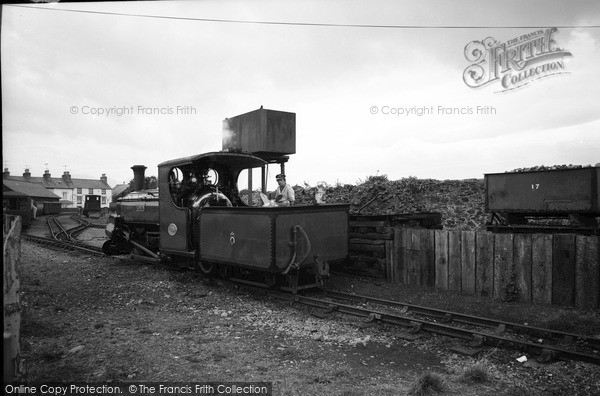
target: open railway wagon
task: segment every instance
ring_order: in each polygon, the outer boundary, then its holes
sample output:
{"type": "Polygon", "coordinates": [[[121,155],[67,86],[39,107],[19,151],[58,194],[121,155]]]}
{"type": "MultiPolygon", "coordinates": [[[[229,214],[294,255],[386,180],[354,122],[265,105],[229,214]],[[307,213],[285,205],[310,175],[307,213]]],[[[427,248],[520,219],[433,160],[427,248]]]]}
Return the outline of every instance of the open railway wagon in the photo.
{"type": "Polygon", "coordinates": [[[485,174],[486,197],[485,204],[486,210],[491,216],[487,228],[493,231],[532,232],[549,231],[574,232],[599,235],[600,231],[600,166],[573,168],[485,174]]]}
{"type": "Polygon", "coordinates": [[[116,211],[109,219],[106,232],[110,239],[104,246],[105,254],[132,253],[136,259],[153,262],[183,258],[207,274],[216,274],[239,281],[271,287],[278,286],[292,291],[321,284],[329,275],[329,264],[346,259],[348,255],[348,221],[349,206],[337,204],[280,206],[256,206],[252,199],[241,199],[238,183],[247,184],[247,191],[253,192],[253,175],[259,175],[261,191],[266,194],[268,167],[273,164],[282,174],[289,155],[295,153],[295,114],[262,109],[224,120],[223,137],[223,151],[206,153],[162,162],[158,166],[158,189],[143,190],[145,166],[134,165],[134,191],[117,201],[114,207],[116,211]]]}

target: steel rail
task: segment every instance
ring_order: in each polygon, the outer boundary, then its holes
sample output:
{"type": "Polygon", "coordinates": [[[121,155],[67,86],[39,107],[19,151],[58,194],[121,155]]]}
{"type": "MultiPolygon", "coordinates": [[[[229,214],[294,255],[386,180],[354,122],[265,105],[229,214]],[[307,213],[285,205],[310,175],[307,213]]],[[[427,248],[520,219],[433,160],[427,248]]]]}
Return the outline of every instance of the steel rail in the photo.
{"type": "Polygon", "coordinates": [[[378,321],[430,332],[471,341],[496,347],[512,348],[549,358],[568,360],[575,360],[600,365],[600,355],[595,355],[573,351],[553,346],[541,345],[529,342],[510,339],[496,335],[451,326],[444,324],[431,322],[423,319],[409,318],[395,314],[387,313],[366,308],[361,308],[348,305],[328,302],[317,298],[279,293],[274,296],[296,303],[300,303],[308,306],[342,313],[365,318],[372,322],[378,321]]]}
{"type": "Polygon", "coordinates": [[[70,242],[62,240],[43,237],[27,234],[22,234],[23,238],[29,241],[40,244],[46,246],[54,247],[58,247],[64,250],[76,250],[97,255],[105,256],[101,248],[97,248],[89,245],[84,246],[70,242]]]}
{"type": "Polygon", "coordinates": [[[69,235],[69,230],[64,228],[58,220],[57,217],[59,216],[52,216],[47,219],[47,222],[50,229],[50,232],[53,238],[57,240],[61,240],[61,234],[64,234],[66,239],[72,239],[69,235]],[[56,227],[58,227],[59,232],[54,232],[54,227],[52,226],[52,222],[56,227]]]}
{"type": "Polygon", "coordinates": [[[71,218],[79,223],[80,224],[68,230],[68,235],[67,233],[68,238],[74,241],[77,241],[75,237],[86,229],[91,227],[91,223],[88,221],[79,218],[74,216],[71,216],[71,218]]]}
{"type": "MultiPolygon", "coordinates": [[[[46,221],[51,235],[53,239],[58,240],[58,236],[63,232],[57,232],[55,231],[58,226],[57,224],[54,216],[50,217],[48,217],[46,221]]],[[[60,231],[60,226],[59,229],[60,231]]]]}
{"type": "Polygon", "coordinates": [[[515,332],[565,342],[571,342],[578,340],[596,348],[600,348],[600,338],[597,338],[584,335],[543,328],[476,316],[450,311],[421,306],[412,304],[366,296],[326,290],[325,293],[326,296],[354,301],[367,302],[389,306],[405,308],[414,313],[436,317],[446,323],[451,321],[478,326],[485,326],[502,330],[509,329],[515,332]]]}

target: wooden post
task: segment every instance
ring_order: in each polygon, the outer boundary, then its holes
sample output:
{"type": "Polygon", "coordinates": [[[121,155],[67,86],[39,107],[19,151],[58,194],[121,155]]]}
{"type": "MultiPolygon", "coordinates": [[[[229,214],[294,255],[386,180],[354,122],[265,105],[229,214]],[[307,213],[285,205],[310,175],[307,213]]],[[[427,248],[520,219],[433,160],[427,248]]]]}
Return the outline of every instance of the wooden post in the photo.
{"type": "Polygon", "coordinates": [[[415,286],[421,285],[420,256],[421,242],[419,229],[406,229],[407,233],[407,284],[415,286]]]}
{"type": "Polygon", "coordinates": [[[475,279],[476,273],[475,250],[475,231],[463,231],[461,237],[461,260],[462,264],[461,273],[461,284],[462,292],[471,295],[475,294],[475,279]]]}
{"type": "Polygon", "coordinates": [[[511,276],[513,273],[513,234],[497,234],[495,238],[494,261],[494,299],[505,301],[510,300],[514,297],[516,298],[516,295],[512,295],[511,284],[513,287],[511,280],[511,276]]]}
{"type": "Polygon", "coordinates": [[[543,234],[534,234],[532,237],[532,302],[542,304],[552,304],[552,236],[543,234]]]}
{"type": "Polygon", "coordinates": [[[394,247],[393,240],[386,240],[385,243],[386,265],[386,278],[389,283],[394,283],[395,273],[396,262],[395,257],[395,251],[394,247]]]}
{"type": "Polygon", "coordinates": [[[563,305],[574,305],[575,299],[575,235],[559,234],[554,236],[553,247],[552,285],[552,304],[563,305]]]}
{"type": "Polygon", "coordinates": [[[517,293],[519,302],[532,302],[532,246],[531,235],[527,234],[515,234],[514,239],[514,246],[515,252],[514,256],[515,278],[516,284],[518,289],[517,293]]]}
{"type": "Polygon", "coordinates": [[[396,254],[396,267],[394,273],[394,283],[405,284],[407,283],[406,266],[406,237],[407,233],[405,228],[396,227],[394,234],[394,247],[396,254]]]}
{"type": "Polygon", "coordinates": [[[448,289],[448,231],[444,230],[434,230],[435,256],[435,287],[439,289],[446,290],[448,289]]]}
{"type": "Polygon", "coordinates": [[[435,287],[435,271],[434,248],[433,230],[421,229],[419,231],[420,240],[419,265],[421,274],[420,275],[420,285],[426,287],[435,287]]]}
{"type": "Polygon", "coordinates": [[[19,274],[21,263],[21,220],[20,216],[3,215],[3,264],[4,274],[3,278],[4,282],[3,292],[4,302],[3,308],[4,312],[4,367],[3,376],[4,382],[9,382],[17,379],[22,375],[20,359],[20,341],[21,309],[19,293],[20,291],[20,279],[19,274]]]}
{"type": "Polygon", "coordinates": [[[582,236],[578,235],[576,238],[575,279],[576,288],[575,301],[576,308],[589,309],[596,309],[600,308],[600,240],[599,236],[582,236]]]}
{"type": "Polygon", "coordinates": [[[449,252],[448,279],[448,289],[461,292],[462,288],[462,283],[461,278],[462,274],[461,239],[461,231],[449,231],[449,244],[448,248],[449,252]]]}
{"type": "Polygon", "coordinates": [[[484,297],[491,296],[493,295],[494,263],[494,235],[489,232],[476,232],[476,264],[477,268],[476,273],[476,283],[475,287],[477,295],[484,297]]]}

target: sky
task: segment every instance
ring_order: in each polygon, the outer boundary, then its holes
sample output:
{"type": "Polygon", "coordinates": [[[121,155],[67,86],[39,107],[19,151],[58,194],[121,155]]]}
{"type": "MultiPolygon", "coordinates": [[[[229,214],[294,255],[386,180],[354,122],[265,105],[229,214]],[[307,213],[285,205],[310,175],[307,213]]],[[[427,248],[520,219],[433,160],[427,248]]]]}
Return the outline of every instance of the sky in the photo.
{"type": "Polygon", "coordinates": [[[289,184],[358,183],[373,175],[386,175],[392,180],[408,177],[451,179],[481,178],[486,174],[539,165],[600,164],[600,1],[551,0],[484,2],[476,0],[346,1],[210,0],[204,1],[21,4],[2,6],[1,47],[2,89],[2,167],[19,176],[27,167],[33,176],[41,176],[46,168],[57,178],[67,169],[72,177],[97,179],[105,173],[111,186],[132,180],[131,165],[147,165],[146,175],[157,175],[157,164],[164,161],[221,149],[223,119],[261,108],[296,113],[296,151],[285,166],[289,184]],[[464,77],[466,69],[479,66],[490,75],[488,47],[478,46],[486,56],[479,65],[468,44],[490,38],[494,48],[516,42],[527,43],[531,35],[541,39],[553,27],[552,44],[538,44],[537,51],[555,52],[533,59],[539,63],[506,62],[507,88],[500,79],[478,87],[469,86],[464,77]],[[516,76],[530,69],[538,73],[519,86],[516,76]]]}

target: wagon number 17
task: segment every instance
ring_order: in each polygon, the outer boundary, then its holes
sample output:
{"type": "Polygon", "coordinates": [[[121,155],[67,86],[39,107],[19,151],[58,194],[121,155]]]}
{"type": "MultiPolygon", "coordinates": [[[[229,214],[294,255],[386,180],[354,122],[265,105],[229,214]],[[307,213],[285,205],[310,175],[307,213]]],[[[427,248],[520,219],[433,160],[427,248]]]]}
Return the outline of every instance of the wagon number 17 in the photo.
{"type": "Polygon", "coordinates": [[[537,184],[532,184],[531,186],[532,190],[538,190],[540,185],[539,183],[537,184]]]}

